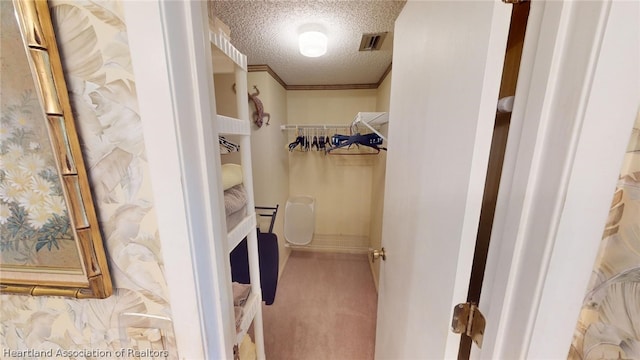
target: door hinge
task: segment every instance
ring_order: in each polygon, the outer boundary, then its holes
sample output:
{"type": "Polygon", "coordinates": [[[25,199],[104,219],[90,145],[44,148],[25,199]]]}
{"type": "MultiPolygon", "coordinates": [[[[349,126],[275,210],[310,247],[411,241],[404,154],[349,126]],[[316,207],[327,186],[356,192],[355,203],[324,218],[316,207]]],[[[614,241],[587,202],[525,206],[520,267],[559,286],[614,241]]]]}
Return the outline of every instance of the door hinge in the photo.
{"type": "Polygon", "coordinates": [[[483,336],[486,324],[485,318],[478,308],[476,304],[470,303],[461,303],[454,307],[452,322],[452,332],[465,335],[471,338],[474,343],[480,348],[482,347],[483,336]]]}

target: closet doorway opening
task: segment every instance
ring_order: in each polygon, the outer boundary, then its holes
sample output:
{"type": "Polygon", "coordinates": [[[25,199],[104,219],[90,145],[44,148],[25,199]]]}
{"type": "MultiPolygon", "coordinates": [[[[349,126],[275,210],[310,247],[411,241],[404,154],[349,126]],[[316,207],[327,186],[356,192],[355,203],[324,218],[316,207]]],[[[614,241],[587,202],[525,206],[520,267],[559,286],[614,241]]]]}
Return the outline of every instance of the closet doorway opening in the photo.
{"type": "MultiPolygon", "coordinates": [[[[262,99],[265,101],[265,108],[271,113],[272,117],[271,129],[264,127],[256,132],[256,136],[252,137],[252,142],[262,138],[266,138],[265,134],[269,132],[273,129],[274,125],[276,126],[280,125],[277,123],[279,116],[274,116],[274,112],[277,112],[277,108],[273,104],[268,102],[269,100],[268,96],[274,96],[265,89],[274,89],[278,87],[271,85],[275,85],[273,81],[269,80],[271,82],[259,82],[265,79],[261,78],[262,80],[258,79],[254,80],[250,79],[249,82],[248,87],[256,86],[263,91],[262,99]]],[[[285,100],[286,98],[287,105],[285,106],[286,110],[286,114],[288,117],[287,121],[290,123],[295,123],[298,119],[291,115],[296,112],[287,108],[295,101],[295,95],[296,91],[303,92],[310,92],[315,90],[288,90],[285,88],[286,95],[284,95],[285,100]]],[[[298,195],[310,195],[305,192],[301,190],[303,185],[310,182],[312,180],[303,179],[306,181],[301,181],[297,183],[292,181],[291,176],[287,180],[290,182],[286,188],[288,192],[287,196],[298,195]]],[[[501,119],[495,121],[501,120],[503,121],[499,121],[500,126],[496,126],[495,132],[501,131],[500,135],[501,134],[506,135],[508,128],[508,117],[507,120],[501,119]]],[[[287,171],[294,172],[294,180],[298,180],[306,174],[312,173],[309,171],[302,171],[298,168],[292,169],[291,166],[287,171]]],[[[319,109],[316,113],[325,113],[331,109],[336,107],[327,106],[323,109],[319,109]]],[[[262,152],[266,154],[267,152],[263,150],[270,148],[265,144],[261,144],[265,146],[255,146],[254,147],[252,143],[252,147],[258,149],[262,149],[262,152]]],[[[416,150],[412,151],[408,151],[406,156],[412,156],[412,157],[417,155],[416,150]]],[[[315,176],[311,176],[311,179],[321,179],[321,175],[326,175],[326,173],[320,172],[317,177],[315,176]]],[[[395,261],[398,255],[391,252],[390,255],[391,261],[395,261]]],[[[338,205],[342,203],[338,201],[334,205],[334,211],[340,210],[338,205]]],[[[279,148],[274,150],[274,151],[278,150],[277,154],[283,153],[285,154],[287,153],[285,149],[284,153],[281,148],[279,148]]],[[[515,70],[511,71],[517,76],[517,66],[519,63],[519,57],[516,65],[515,70]]],[[[399,147],[403,145],[399,143],[394,144],[390,144],[390,147],[399,147]]],[[[304,166],[311,164],[311,159],[307,158],[304,166]]],[[[276,152],[269,152],[270,160],[273,160],[273,154],[276,154],[276,152]]],[[[375,267],[379,266],[383,262],[379,261],[374,264],[375,267]]],[[[420,85],[416,90],[420,90],[424,89],[424,85],[420,85]]],[[[273,201],[269,201],[268,204],[263,203],[263,205],[273,205],[274,203],[273,201]]],[[[321,201],[327,197],[321,196],[316,196],[321,201]]],[[[286,199],[285,197],[284,199],[277,201],[282,205],[286,199]]],[[[382,198],[384,192],[378,192],[378,196],[382,198]]],[[[283,236],[279,236],[282,243],[285,240],[283,236]]],[[[265,331],[267,337],[270,336],[270,331],[265,331]]],[[[500,96],[505,98],[505,95],[501,90],[500,96]]],[[[448,168],[448,164],[438,164],[444,166],[444,168],[448,168]]],[[[269,189],[268,193],[272,194],[275,192],[271,189],[269,189]]],[[[511,8],[511,5],[500,4],[503,6],[511,8]]],[[[465,8],[456,8],[460,11],[465,11],[465,8]]],[[[449,15],[450,9],[445,9],[447,15],[449,15]]],[[[268,176],[272,177],[274,172],[272,170],[268,176]]],[[[269,71],[262,71],[263,74],[267,75],[269,71]]],[[[374,268],[374,274],[378,273],[377,268],[374,268]]],[[[294,342],[293,344],[301,345],[301,342],[294,342]]],[[[515,89],[515,79],[511,79],[513,80],[513,86],[515,89]]],[[[402,210],[411,212],[411,209],[406,209],[406,208],[402,210]]],[[[318,207],[321,208],[323,204],[318,203],[318,207]]],[[[216,101],[221,105],[224,101],[216,101]]],[[[506,30],[508,27],[508,22],[504,28],[506,30]]],[[[500,137],[498,135],[494,135],[495,139],[500,137]]],[[[429,119],[436,120],[438,118],[434,117],[429,119]]],[[[402,218],[403,223],[407,224],[407,222],[402,218]]],[[[404,85],[399,86],[403,86],[407,85],[407,82],[403,82],[404,85]]],[[[408,105],[411,106],[417,105],[415,103],[408,105]]],[[[265,321],[267,327],[268,326],[268,321],[265,321]]],[[[315,164],[314,166],[308,166],[314,168],[316,168],[315,164]]],[[[411,37],[415,36],[417,34],[412,34],[411,37]]],[[[496,60],[496,63],[499,63],[500,60],[496,60]]],[[[329,180],[336,180],[330,177],[329,180]]],[[[378,248],[378,246],[371,246],[375,248],[378,248]]],[[[257,194],[258,199],[261,195],[257,194]]],[[[501,80],[506,83],[505,79],[501,80]]],[[[305,156],[310,157],[307,153],[305,156]]],[[[383,226],[380,222],[378,225],[383,226]]],[[[359,111],[363,109],[359,109],[355,111],[359,111]]],[[[375,317],[375,314],[371,314],[371,315],[375,317]]],[[[496,81],[499,81],[499,76],[496,81]]],[[[486,25],[485,23],[480,25],[486,25]]],[[[395,60],[394,58],[394,66],[395,64],[395,60]]],[[[503,77],[507,74],[503,74],[503,77]]],[[[508,95],[514,95],[512,93],[508,95]]],[[[292,163],[289,161],[289,165],[292,163]]],[[[501,161],[497,162],[501,164],[501,161]]],[[[281,184],[284,182],[278,182],[281,184]]],[[[410,276],[418,275],[414,274],[410,276]]],[[[320,333],[316,333],[317,336],[320,333]]],[[[519,47],[521,48],[522,43],[519,47]]],[[[458,139],[457,135],[455,138],[458,139]]],[[[310,262],[311,260],[306,259],[310,262]]],[[[495,71],[498,73],[500,71],[495,71]]],[[[423,151],[425,149],[420,149],[423,151]]],[[[257,163],[262,163],[258,161],[257,163]]],[[[369,193],[371,191],[366,191],[369,193]]],[[[295,295],[300,295],[299,293],[295,295]]],[[[502,50],[504,51],[504,47],[502,50]]],[[[298,154],[294,154],[297,156],[298,154]]],[[[281,344],[284,342],[280,342],[281,344]]],[[[273,184],[273,182],[270,183],[273,184]]],[[[326,181],[325,184],[326,187],[326,181]]],[[[497,192],[497,186],[496,189],[497,192]]],[[[433,19],[436,20],[438,19],[433,19]]],[[[446,34],[445,37],[446,39],[446,34]]],[[[481,56],[483,55],[478,55],[481,56]]],[[[304,94],[307,95],[309,94],[304,94]]],[[[495,102],[494,105],[495,107],[495,102]]],[[[448,114],[443,114],[446,115],[448,114]]],[[[287,139],[290,140],[292,139],[287,139]]],[[[316,160],[321,161],[316,159],[316,160]]],[[[438,170],[440,169],[435,169],[438,170]]],[[[268,177],[263,177],[266,178],[268,177]]],[[[384,184],[383,187],[384,189],[384,184]]],[[[276,302],[277,304],[277,299],[276,302]]]]}

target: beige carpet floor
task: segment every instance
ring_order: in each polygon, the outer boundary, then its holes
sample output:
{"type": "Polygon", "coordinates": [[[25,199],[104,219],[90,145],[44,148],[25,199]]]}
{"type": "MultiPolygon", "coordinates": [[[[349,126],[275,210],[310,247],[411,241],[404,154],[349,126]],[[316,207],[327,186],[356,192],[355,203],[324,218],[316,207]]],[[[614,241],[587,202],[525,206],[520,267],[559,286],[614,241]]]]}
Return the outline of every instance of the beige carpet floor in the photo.
{"type": "Polygon", "coordinates": [[[269,306],[263,305],[265,348],[267,360],[319,360],[324,359],[339,360],[374,359],[377,296],[366,255],[342,254],[294,251],[290,256],[279,282],[274,303],[269,306]]]}

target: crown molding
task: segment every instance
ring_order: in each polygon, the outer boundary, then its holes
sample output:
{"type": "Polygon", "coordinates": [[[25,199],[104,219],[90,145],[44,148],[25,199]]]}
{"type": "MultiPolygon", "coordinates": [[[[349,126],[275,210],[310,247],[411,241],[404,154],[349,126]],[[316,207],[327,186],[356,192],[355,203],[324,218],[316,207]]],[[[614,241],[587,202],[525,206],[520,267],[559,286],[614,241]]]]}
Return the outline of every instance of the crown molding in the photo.
{"type": "Polygon", "coordinates": [[[340,84],[318,85],[292,85],[286,84],[274,70],[264,63],[259,65],[248,65],[248,72],[266,72],[272,76],[285,90],[343,90],[366,89],[377,89],[391,71],[392,64],[389,65],[377,83],[359,84],[340,84]]]}
{"type": "Polygon", "coordinates": [[[264,64],[260,65],[248,65],[247,69],[249,73],[250,72],[266,72],[270,74],[279,84],[283,86],[283,88],[287,89],[288,85],[282,80],[276,72],[271,69],[268,65],[264,64]]]}
{"type": "Polygon", "coordinates": [[[385,71],[380,78],[377,84],[377,87],[379,87],[386,78],[391,72],[392,68],[392,64],[391,62],[385,71]]]}

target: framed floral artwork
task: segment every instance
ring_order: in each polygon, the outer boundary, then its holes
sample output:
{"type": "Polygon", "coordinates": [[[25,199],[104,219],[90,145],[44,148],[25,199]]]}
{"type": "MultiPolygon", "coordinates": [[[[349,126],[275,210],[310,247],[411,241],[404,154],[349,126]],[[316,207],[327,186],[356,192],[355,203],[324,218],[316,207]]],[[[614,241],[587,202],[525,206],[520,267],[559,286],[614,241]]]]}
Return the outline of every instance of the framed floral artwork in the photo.
{"type": "Polygon", "coordinates": [[[0,292],[31,295],[54,295],[81,298],[104,298],[112,295],[112,285],[104,248],[70,104],[47,2],[43,0],[0,1],[2,22],[0,57],[1,75],[0,163],[0,292]]]}

